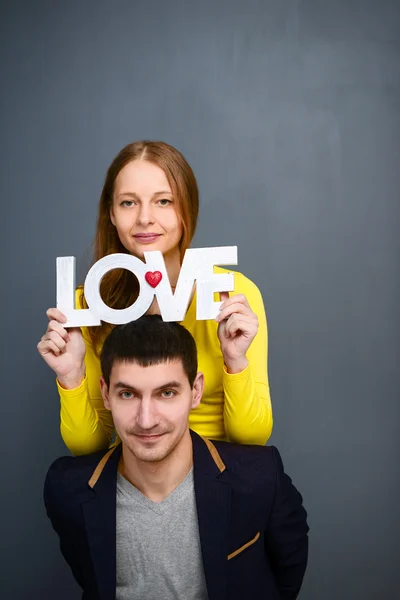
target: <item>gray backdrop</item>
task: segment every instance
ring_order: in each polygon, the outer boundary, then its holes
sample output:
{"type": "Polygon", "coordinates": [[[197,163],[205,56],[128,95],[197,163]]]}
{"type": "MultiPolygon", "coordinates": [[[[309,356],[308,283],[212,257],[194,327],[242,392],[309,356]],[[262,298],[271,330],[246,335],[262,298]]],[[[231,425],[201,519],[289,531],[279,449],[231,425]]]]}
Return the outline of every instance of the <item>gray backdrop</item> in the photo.
{"type": "Polygon", "coordinates": [[[59,434],[59,406],[53,375],[37,354],[36,345],[46,326],[45,309],[55,303],[55,256],[76,255],[82,277],[89,262],[98,199],[107,165],[124,144],[140,138],[162,139],[181,149],[195,170],[201,191],[201,216],[194,246],[238,244],[240,269],[260,286],[266,305],[270,338],[269,370],[275,419],[272,441],[280,448],[286,467],[303,494],[311,528],[310,562],[301,596],[302,600],[398,599],[398,431],[398,217],[400,125],[400,3],[395,0],[225,0],[136,2],[12,0],[1,3],[0,23],[1,65],[1,142],[0,183],[2,215],[2,388],[1,599],[79,599],[79,592],[61,556],[42,503],[42,483],[50,462],[66,451],[59,434]]]}

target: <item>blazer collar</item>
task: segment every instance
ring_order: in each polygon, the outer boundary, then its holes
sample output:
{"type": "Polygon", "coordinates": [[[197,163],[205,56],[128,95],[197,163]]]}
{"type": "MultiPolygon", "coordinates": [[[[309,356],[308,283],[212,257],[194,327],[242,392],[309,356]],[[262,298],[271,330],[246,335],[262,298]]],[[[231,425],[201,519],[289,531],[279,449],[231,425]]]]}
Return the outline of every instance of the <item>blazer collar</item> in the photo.
{"type": "Polygon", "coordinates": [[[226,600],[226,586],[227,578],[230,511],[231,487],[227,470],[214,444],[191,431],[194,455],[194,481],[199,530],[204,570],[207,586],[209,600],[226,600]]]}
{"type": "MultiPolygon", "coordinates": [[[[226,468],[216,448],[212,442],[190,430],[193,446],[194,468],[194,482],[199,531],[204,569],[209,600],[226,600],[226,581],[227,577],[231,486],[226,468]]],[[[90,551],[96,578],[100,600],[114,600],[116,587],[116,489],[118,466],[123,444],[119,443],[105,454],[96,467],[87,485],[94,490],[82,505],[90,551]]]]}
{"type": "Polygon", "coordinates": [[[116,495],[118,464],[122,449],[122,445],[118,444],[104,455],[98,464],[87,485],[93,490],[88,501],[82,503],[82,507],[85,523],[90,553],[94,569],[98,592],[99,600],[115,600],[116,588],[116,495]]]}

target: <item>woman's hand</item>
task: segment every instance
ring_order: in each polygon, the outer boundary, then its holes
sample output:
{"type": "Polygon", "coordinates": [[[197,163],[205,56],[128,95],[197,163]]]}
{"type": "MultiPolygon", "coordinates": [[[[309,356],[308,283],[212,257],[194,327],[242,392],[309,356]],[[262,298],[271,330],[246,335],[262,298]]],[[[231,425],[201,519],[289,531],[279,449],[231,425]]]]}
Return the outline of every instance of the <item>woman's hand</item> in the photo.
{"type": "Polygon", "coordinates": [[[67,321],[66,317],[56,308],[51,308],[46,312],[49,322],[46,332],[37,345],[38,351],[48,365],[55,371],[58,380],[61,386],[67,389],[73,389],[79,386],[85,375],[85,365],[84,361],[86,348],[80,328],[71,328],[67,330],[62,325],[67,321]]]}
{"type": "Polygon", "coordinates": [[[246,353],[258,331],[258,320],[257,316],[251,309],[245,296],[242,294],[235,295],[229,298],[229,293],[220,293],[220,299],[223,303],[220,308],[220,312],[216,318],[218,324],[218,336],[226,368],[229,373],[238,373],[244,370],[248,365],[248,360],[246,357],[246,353]]]}

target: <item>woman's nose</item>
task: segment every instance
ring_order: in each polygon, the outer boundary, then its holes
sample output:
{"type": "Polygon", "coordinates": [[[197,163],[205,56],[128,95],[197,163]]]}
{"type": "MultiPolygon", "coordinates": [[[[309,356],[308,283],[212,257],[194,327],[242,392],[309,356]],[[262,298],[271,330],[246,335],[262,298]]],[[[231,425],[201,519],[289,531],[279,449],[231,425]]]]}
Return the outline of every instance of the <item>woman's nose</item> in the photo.
{"type": "Polygon", "coordinates": [[[142,203],[139,208],[137,219],[137,223],[143,226],[146,226],[150,224],[154,223],[154,218],[152,210],[150,205],[146,205],[145,203],[142,203]]]}

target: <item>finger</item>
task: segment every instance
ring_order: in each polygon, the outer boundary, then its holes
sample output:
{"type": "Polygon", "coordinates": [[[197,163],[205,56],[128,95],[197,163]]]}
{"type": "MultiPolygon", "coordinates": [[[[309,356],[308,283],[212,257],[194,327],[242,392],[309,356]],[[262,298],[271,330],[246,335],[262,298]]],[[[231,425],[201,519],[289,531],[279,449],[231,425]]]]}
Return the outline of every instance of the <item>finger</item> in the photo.
{"type": "Polygon", "coordinates": [[[233,314],[241,314],[249,316],[256,316],[251,310],[249,306],[241,303],[236,302],[228,306],[224,305],[223,306],[215,319],[219,322],[227,318],[233,314]]]}
{"type": "Polygon", "coordinates": [[[219,293],[220,301],[223,302],[224,302],[229,299],[229,292],[221,292],[219,293]]]}
{"type": "Polygon", "coordinates": [[[54,331],[58,333],[58,335],[66,341],[68,341],[69,337],[68,332],[58,321],[52,320],[51,320],[48,325],[47,332],[54,331]]]}
{"type": "Polygon", "coordinates": [[[39,351],[39,352],[43,357],[47,354],[52,354],[58,357],[61,353],[60,349],[56,346],[53,341],[49,340],[45,340],[47,341],[40,341],[37,347],[39,351]]]}
{"type": "Polygon", "coordinates": [[[220,307],[220,311],[235,303],[238,303],[246,307],[250,310],[251,310],[251,308],[248,302],[246,297],[242,294],[238,294],[233,296],[223,302],[220,307]]]}
{"type": "Polygon", "coordinates": [[[46,311],[47,318],[48,316],[49,320],[53,319],[61,323],[63,323],[67,322],[67,318],[66,317],[59,309],[55,308],[51,308],[46,311]]]}
{"type": "Polygon", "coordinates": [[[244,294],[236,294],[229,297],[229,298],[225,300],[225,304],[228,305],[233,302],[238,302],[247,306],[249,306],[248,300],[244,294]]]}
{"type": "Polygon", "coordinates": [[[242,316],[241,317],[235,316],[230,317],[226,323],[225,334],[229,337],[235,337],[239,332],[246,337],[251,337],[255,335],[257,331],[257,327],[254,322],[254,321],[242,316]]]}
{"type": "Polygon", "coordinates": [[[80,327],[70,327],[72,328],[68,328],[67,332],[70,338],[71,335],[75,335],[77,334],[82,335],[82,332],[80,327]]]}
{"type": "Polygon", "coordinates": [[[53,341],[49,340],[48,345],[48,349],[56,356],[60,356],[63,352],[53,341]]]}
{"type": "Polygon", "coordinates": [[[59,350],[63,352],[66,348],[66,343],[64,339],[60,337],[58,333],[53,331],[46,333],[43,339],[45,341],[50,341],[54,344],[59,348],[59,350]]]}

